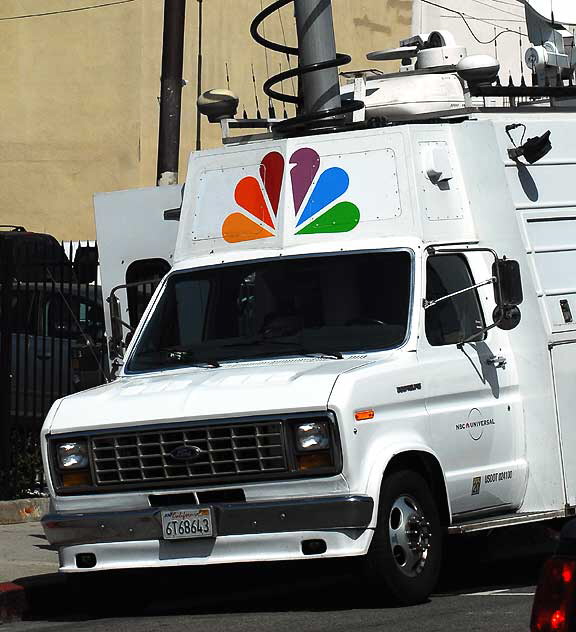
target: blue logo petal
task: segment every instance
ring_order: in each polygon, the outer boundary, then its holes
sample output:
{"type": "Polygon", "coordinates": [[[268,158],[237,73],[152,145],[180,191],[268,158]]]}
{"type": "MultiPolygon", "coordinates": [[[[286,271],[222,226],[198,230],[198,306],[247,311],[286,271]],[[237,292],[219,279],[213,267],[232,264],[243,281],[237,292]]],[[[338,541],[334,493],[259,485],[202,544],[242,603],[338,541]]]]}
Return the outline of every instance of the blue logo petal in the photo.
{"type": "Polygon", "coordinates": [[[347,191],[349,184],[349,177],[345,170],[338,167],[334,167],[326,170],[322,173],[309,199],[296,224],[298,226],[313,216],[326,207],[347,191]]]}

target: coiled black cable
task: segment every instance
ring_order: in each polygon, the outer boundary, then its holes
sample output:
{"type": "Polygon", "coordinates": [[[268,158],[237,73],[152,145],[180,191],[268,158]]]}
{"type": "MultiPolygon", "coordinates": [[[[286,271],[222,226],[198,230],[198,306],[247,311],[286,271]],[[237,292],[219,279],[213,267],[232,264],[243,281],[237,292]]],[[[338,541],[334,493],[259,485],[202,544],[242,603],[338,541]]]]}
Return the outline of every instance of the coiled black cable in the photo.
{"type": "MultiPolygon", "coordinates": [[[[303,134],[325,133],[342,129],[345,115],[364,108],[364,103],[356,100],[349,100],[339,107],[321,110],[316,112],[299,115],[274,124],[271,129],[279,136],[291,136],[303,134]]],[[[295,77],[299,78],[306,74],[337,67],[350,63],[351,57],[345,54],[337,53],[334,59],[304,66],[299,66],[277,74],[267,79],[263,85],[263,91],[269,98],[278,100],[285,103],[291,103],[298,106],[302,105],[301,97],[283,93],[274,89],[274,85],[295,77]]],[[[257,43],[270,50],[298,57],[299,49],[272,41],[262,36],[258,30],[261,25],[271,14],[296,0],[276,0],[260,12],[251,23],[250,32],[252,37],[257,43]]]]}

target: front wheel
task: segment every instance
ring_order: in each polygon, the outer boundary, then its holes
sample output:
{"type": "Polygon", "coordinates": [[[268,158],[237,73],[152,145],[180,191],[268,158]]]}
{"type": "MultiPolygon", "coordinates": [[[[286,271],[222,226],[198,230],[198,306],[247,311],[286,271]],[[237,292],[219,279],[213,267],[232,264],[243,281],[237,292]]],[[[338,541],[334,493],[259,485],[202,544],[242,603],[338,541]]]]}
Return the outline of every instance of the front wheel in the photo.
{"type": "Polygon", "coordinates": [[[409,605],[424,602],[433,590],[438,580],[442,557],[442,529],[438,511],[431,492],[425,480],[417,473],[406,470],[396,472],[384,479],[381,489],[377,525],[366,561],[367,570],[378,593],[385,592],[401,605],[409,605]]]}

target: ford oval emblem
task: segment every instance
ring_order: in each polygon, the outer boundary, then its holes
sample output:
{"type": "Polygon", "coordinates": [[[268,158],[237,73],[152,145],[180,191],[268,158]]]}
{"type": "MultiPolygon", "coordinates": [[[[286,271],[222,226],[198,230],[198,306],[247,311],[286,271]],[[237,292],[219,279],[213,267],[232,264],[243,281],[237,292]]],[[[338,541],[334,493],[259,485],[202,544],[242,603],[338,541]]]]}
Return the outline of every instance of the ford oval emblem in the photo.
{"type": "Polygon", "coordinates": [[[190,461],[195,460],[199,458],[203,451],[199,448],[195,446],[189,446],[183,445],[179,446],[170,452],[170,456],[174,459],[180,461],[190,461]]]}

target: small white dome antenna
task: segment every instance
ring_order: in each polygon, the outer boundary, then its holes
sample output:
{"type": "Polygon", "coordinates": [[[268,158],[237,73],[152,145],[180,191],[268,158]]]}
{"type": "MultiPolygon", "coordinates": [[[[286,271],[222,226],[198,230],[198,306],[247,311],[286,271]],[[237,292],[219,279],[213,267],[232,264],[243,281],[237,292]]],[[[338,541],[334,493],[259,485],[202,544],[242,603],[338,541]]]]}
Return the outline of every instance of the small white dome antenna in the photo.
{"type": "Polygon", "coordinates": [[[201,114],[205,115],[211,123],[219,122],[225,119],[233,119],[238,109],[239,100],[237,96],[229,90],[225,89],[211,89],[200,95],[197,100],[197,107],[201,114]]]}
{"type": "Polygon", "coordinates": [[[497,79],[500,68],[500,64],[497,59],[489,55],[471,55],[462,59],[458,64],[456,68],[459,76],[470,85],[475,85],[479,86],[490,85],[497,79]]]}

